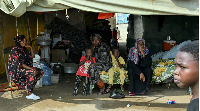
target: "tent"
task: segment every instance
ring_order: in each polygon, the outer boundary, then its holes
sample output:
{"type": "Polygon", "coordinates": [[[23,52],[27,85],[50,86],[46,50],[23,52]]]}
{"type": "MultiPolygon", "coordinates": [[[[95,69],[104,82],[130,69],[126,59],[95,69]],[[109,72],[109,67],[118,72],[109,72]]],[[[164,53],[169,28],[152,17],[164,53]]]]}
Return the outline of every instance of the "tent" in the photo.
{"type": "MultiPolygon", "coordinates": [[[[0,3],[0,9],[7,14],[3,17],[0,17],[0,24],[5,23],[9,23],[10,27],[16,27],[15,25],[15,21],[16,19],[22,24],[26,22],[26,16],[24,13],[28,11],[41,12],[45,12],[62,10],[65,9],[74,8],[85,11],[103,13],[121,13],[139,15],[178,15],[195,16],[199,16],[199,0],[1,0],[0,3]],[[5,18],[9,16],[12,15],[12,21],[10,21],[10,19],[5,18]],[[19,17],[17,18],[14,17],[19,17]]],[[[6,39],[4,38],[3,43],[3,49],[10,47],[14,44],[13,39],[13,35],[16,34],[16,29],[14,28],[3,27],[3,25],[1,25],[0,29],[4,29],[3,30],[5,34],[5,32],[7,32],[6,39]],[[8,33],[10,32],[14,32],[14,34],[12,33],[8,33]],[[10,42],[11,41],[6,41],[7,40],[13,40],[10,42]]],[[[38,15],[34,14],[28,16],[31,22],[36,22],[34,18],[38,17],[39,21],[37,22],[41,22],[38,30],[39,32],[44,30],[44,22],[42,17],[38,15]]],[[[2,53],[0,53],[0,73],[5,72],[4,63],[2,57],[2,53]]],[[[24,25],[19,25],[21,26],[17,26],[22,30],[18,34],[23,34],[28,32],[26,27],[25,29],[24,25]]],[[[30,29],[32,28],[36,31],[36,24],[30,24],[30,29]]],[[[36,33],[31,33],[32,38],[36,37],[36,33]]],[[[5,53],[6,58],[8,57],[8,53],[5,53]]],[[[0,34],[4,33],[1,30],[0,34]]],[[[4,37],[6,35],[0,35],[4,37]]]]}
{"type": "Polygon", "coordinates": [[[199,0],[1,0],[0,3],[0,9],[6,13],[14,16],[19,17],[25,13],[27,11],[43,12],[50,11],[54,11],[72,8],[80,9],[81,10],[94,12],[115,13],[122,13],[140,15],[182,15],[195,16],[199,16],[199,0]]]}

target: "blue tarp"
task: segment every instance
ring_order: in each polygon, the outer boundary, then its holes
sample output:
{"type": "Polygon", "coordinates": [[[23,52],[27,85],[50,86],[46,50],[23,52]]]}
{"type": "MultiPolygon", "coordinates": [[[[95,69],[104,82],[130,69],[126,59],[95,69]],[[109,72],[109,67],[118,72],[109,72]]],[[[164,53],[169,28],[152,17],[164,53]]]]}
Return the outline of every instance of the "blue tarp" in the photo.
{"type": "Polygon", "coordinates": [[[117,13],[117,24],[127,24],[128,22],[127,23],[127,18],[130,14],[117,13]]]}

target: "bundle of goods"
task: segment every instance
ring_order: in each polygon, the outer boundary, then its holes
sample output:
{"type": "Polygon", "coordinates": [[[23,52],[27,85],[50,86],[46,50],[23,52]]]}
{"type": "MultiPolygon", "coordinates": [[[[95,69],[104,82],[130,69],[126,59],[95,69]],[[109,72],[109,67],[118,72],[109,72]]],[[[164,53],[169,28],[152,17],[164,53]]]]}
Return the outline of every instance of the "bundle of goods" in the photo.
{"type": "Polygon", "coordinates": [[[190,40],[186,40],[188,41],[185,41],[181,43],[180,44],[173,47],[168,51],[162,52],[158,52],[158,53],[151,56],[153,62],[152,65],[153,74],[152,79],[152,83],[154,84],[165,83],[173,81],[173,76],[175,68],[174,61],[174,59],[180,48],[181,47],[185,44],[189,43],[190,42],[192,41],[190,40]]]}
{"type": "Polygon", "coordinates": [[[89,40],[88,42],[86,39],[87,35],[86,36],[85,32],[79,30],[69,24],[69,23],[62,20],[58,18],[54,18],[49,25],[48,29],[53,31],[51,33],[53,34],[56,33],[58,33],[58,32],[63,34],[63,39],[65,40],[69,40],[70,42],[73,46],[70,50],[74,51],[72,52],[76,54],[81,54],[81,53],[85,48],[86,47],[91,45],[89,40]]]}
{"type": "Polygon", "coordinates": [[[152,63],[153,76],[152,77],[152,83],[155,84],[163,83],[164,81],[165,80],[173,76],[175,67],[174,63],[174,59],[160,59],[162,60],[157,60],[152,63]]]}

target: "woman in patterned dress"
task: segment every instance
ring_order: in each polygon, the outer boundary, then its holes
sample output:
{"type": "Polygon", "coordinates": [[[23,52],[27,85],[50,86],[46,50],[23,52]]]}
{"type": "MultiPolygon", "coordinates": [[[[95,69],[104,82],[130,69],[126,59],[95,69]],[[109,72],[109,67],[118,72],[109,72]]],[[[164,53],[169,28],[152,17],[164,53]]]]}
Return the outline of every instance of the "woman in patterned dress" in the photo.
{"type": "Polygon", "coordinates": [[[38,68],[32,67],[32,58],[36,57],[35,56],[35,55],[32,48],[29,44],[26,43],[26,39],[24,35],[19,35],[14,38],[15,44],[15,45],[11,50],[10,55],[9,53],[8,68],[9,74],[12,78],[12,81],[17,85],[19,89],[23,89],[24,86],[27,86],[25,87],[26,89],[28,94],[29,95],[25,97],[28,99],[32,99],[35,100],[40,99],[40,97],[33,94],[33,90],[38,80],[43,76],[43,72],[42,70],[38,68]],[[28,51],[27,48],[30,48],[31,52],[28,51]]]}
{"type": "Polygon", "coordinates": [[[105,89],[105,85],[103,81],[100,78],[99,72],[100,74],[102,71],[106,71],[107,72],[112,66],[112,61],[110,53],[110,49],[106,44],[101,42],[102,38],[99,34],[93,34],[91,35],[91,39],[93,46],[93,57],[95,57],[96,63],[100,63],[99,65],[95,65],[90,67],[89,70],[89,78],[90,84],[95,85],[93,84],[97,84],[100,89],[100,92],[97,94],[101,95],[106,92],[103,90],[105,89]]]}

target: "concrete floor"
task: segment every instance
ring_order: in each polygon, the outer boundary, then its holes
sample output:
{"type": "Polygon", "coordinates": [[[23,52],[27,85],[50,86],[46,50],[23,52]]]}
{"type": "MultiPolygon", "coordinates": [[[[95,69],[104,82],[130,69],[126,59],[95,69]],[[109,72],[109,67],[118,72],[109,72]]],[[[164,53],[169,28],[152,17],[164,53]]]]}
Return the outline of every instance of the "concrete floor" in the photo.
{"type": "MultiPolygon", "coordinates": [[[[86,111],[107,110],[111,111],[114,110],[123,111],[123,110],[146,111],[181,111],[186,110],[188,104],[191,97],[188,92],[188,88],[181,89],[175,86],[167,87],[163,87],[160,85],[152,85],[150,91],[143,95],[139,95],[131,96],[128,95],[128,84],[125,85],[125,91],[120,93],[126,94],[124,99],[115,99],[109,98],[109,94],[97,95],[99,90],[97,86],[93,89],[93,93],[91,96],[88,92],[88,96],[82,96],[81,93],[82,85],[80,85],[77,97],[72,96],[75,79],[75,74],[64,74],[62,79],[57,83],[53,84],[50,86],[44,86],[40,88],[36,88],[34,91],[35,94],[40,96],[42,98],[39,100],[28,100],[25,98],[26,94],[26,90],[17,90],[13,92],[14,99],[11,98],[10,92],[0,92],[0,111],[86,111]],[[167,100],[175,100],[177,104],[167,104],[167,100]],[[129,103],[130,107],[126,107],[129,103]]],[[[119,89],[119,85],[114,85],[111,90],[112,91],[115,89],[119,89]]]]}

